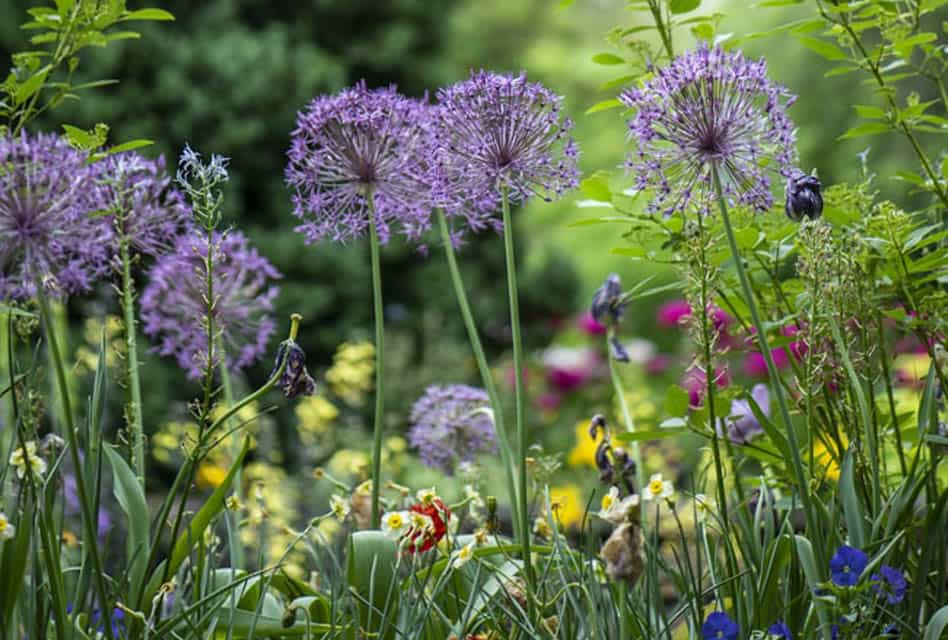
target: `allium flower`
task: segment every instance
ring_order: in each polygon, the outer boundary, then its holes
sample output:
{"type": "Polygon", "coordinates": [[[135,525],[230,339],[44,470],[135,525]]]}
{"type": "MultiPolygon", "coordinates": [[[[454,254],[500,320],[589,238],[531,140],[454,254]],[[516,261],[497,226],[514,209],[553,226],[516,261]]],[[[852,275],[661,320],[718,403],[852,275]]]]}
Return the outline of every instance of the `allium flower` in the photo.
{"type": "Polygon", "coordinates": [[[640,87],[625,91],[619,99],[637,112],[629,123],[630,134],[637,148],[627,161],[627,167],[635,174],[637,189],[654,189],[654,196],[647,210],[669,216],[693,206],[706,214],[715,196],[711,168],[717,167],[725,196],[731,201],[765,211],[772,207],[771,183],[764,166],[789,179],[795,155],[795,130],[784,110],[796,99],[783,87],[772,83],[767,77],[766,62],[746,60],[740,52],[728,52],[720,47],[710,48],[705,43],[696,50],[681,55],[640,87]]]}
{"type": "Polygon", "coordinates": [[[166,173],[164,156],[151,160],[132,152],[111,156],[93,166],[102,189],[102,199],[105,207],[113,212],[112,220],[124,219],[124,229],[116,230],[127,236],[135,250],[143,254],[156,257],[173,249],[178,238],[190,225],[190,212],[180,191],[172,187],[172,178],[166,173]]]}
{"type": "Polygon", "coordinates": [[[99,276],[106,270],[111,230],[107,221],[91,214],[102,209],[101,195],[95,188],[92,170],[85,163],[85,156],[54,135],[39,134],[34,137],[24,133],[17,137],[0,137],[0,300],[22,300],[35,296],[38,280],[48,295],[59,297],[88,290],[99,276]]]}
{"type": "Polygon", "coordinates": [[[438,105],[434,110],[438,148],[436,200],[449,214],[464,216],[469,228],[475,231],[490,227],[498,230],[501,224],[496,215],[500,205],[501,191],[505,190],[510,204],[523,202],[535,195],[551,202],[577,187],[580,174],[577,165],[578,147],[569,135],[573,122],[562,116],[562,98],[540,84],[528,82],[524,73],[516,76],[480,71],[471,73],[470,78],[438,91],[438,105]]]}
{"type": "Polygon", "coordinates": [[[881,565],[879,572],[871,576],[873,591],[881,597],[885,597],[888,604],[893,605],[900,603],[904,598],[907,588],[907,582],[902,571],[888,565],[881,565]]]}
{"type": "Polygon", "coordinates": [[[737,640],[740,633],[740,626],[724,612],[717,611],[709,614],[703,624],[701,629],[703,640],[737,640]]]}
{"type": "Polygon", "coordinates": [[[307,243],[327,238],[340,242],[363,236],[367,232],[373,212],[381,242],[386,242],[394,229],[413,240],[428,228],[431,205],[428,160],[432,153],[428,105],[399,95],[394,87],[368,90],[363,82],[334,95],[318,97],[299,113],[288,153],[289,161],[285,174],[287,183],[293,190],[294,215],[304,221],[296,229],[305,235],[307,243]]]}
{"type": "Polygon", "coordinates": [[[792,640],[793,636],[791,631],[787,624],[781,621],[777,621],[768,628],[767,631],[768,637],[777,638],[783,640],[792,640]]]}
{"type": "MultiPolygon", "coordinates": [[[[158,340],[157,350],[161,355],[174,356],[191,378],[198,378],[207,366],[208,342],[206,321],[207,279],[205,259],[208,251],[208,236],[201,232],[180,237],[174,252],[161,257],[150,272],[150,281],[144,290],[140,301],[145,334],[158,340]]],[[[269,317],[278,289],[269,282],[282,276],[269,261],[258,253],[240,232],[214,234],[211,241],[213,261],[213,321],[215,331],[219,334],[228,367],[232,369],[244,369],[262,355],[275,328],[273,320],[269,317]]]]}
{"type": "MultiPolygon", "coordinates": [[[[718,424],[718,435],[723,435],[724,430],[722,426],[726,424],[727,436],[731,442],[738,444],[746,444],[763,433],[763,428],[754,413],[748,400],[742,399],[734,399],[731,404],[729,417],[725,420],[719,419],[718,424]]],[[[770,400],[768,388],[763,384],[757,384],[752,388],[751,397],[765,415],[769,415],[770,407],[770,400]]]]}
{"type": "Polygon", "coordinates": [[[830,561],[830,566],[832,582],[838,586],[852,587],[858,583],[860,576],[868,563],[868,556],[862,551],[847,544],[838,549],[830,561]]]}
{"type": "Polygon", "coordinates": [[[408,435],[412,446],[418,448],[422,460],[427,466],[440,469],[451,475],[459,462],[472,461],[477,455],[496,451],[497,442],[487,394],[483,390],[464,385],[430,386],[415,403],[410,416],[411,428],[408,435]]]}

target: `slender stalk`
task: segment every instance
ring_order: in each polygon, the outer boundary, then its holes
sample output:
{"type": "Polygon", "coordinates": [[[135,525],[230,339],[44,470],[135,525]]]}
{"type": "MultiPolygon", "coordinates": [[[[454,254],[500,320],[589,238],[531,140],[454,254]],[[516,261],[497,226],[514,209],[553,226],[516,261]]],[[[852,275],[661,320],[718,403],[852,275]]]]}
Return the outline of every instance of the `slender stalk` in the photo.
{"type": "Polygon", "coordinates": [[[104,576],[102,563],[97,548],[97,520],[91,510],[79,448],[76,424],[74,420],[63,360],[58,341],[52,326],[50,305],[41,282],[37,282],[37,298],[39,302],[42,321],[58,388],[63,417],[65,421],[65,432],[76,482],[76,486],[82,513],[82,522],[84,529],[85,546],[93,565],[96,585],[107,638],[112,639],[112,609],[104,576]]]}
{"type": "MultiPolygon", "coordinates": [[[[224,400],[226,407],[231,408],[235,403],[235,399],[230,372],[224,361],[225,357],[223,346],[219,340],[219,346],[221,357],[221,363],[219,369],[224,400]]],[[[238,536],[232,536],[228,527],[229,537],[228,546],[232,568],[242,568],[244,561],[243,547],[238,536]]],[[[239,469],[235,474],[232,485],[234,494],[238,500],[242,502],[242,473],[239,469]]],[[[240,439],[234,435],[232,451],[233,459],[236,460],[241,448],[240,439]]],[[[233,427],[233,420],[228,418],[227,423],[228,428],[233,427]]]]}
{"type": "Polygon", "coordinates": [[[504,187],[501,192],[504,241],[512,341],[515,388],[515,414],[518,445],[519,484],[519,514],[521,521],[521,545],[529,599],[528,604],[532,614],[533,608],[532,596],[535,584],[533,568],[531,563],[529,514],[528,509],[527,467],[526,463],[528,442],[525,420],[522,341],[521,337],[518,294],[513,238],[513,229],[507,191],[504,187]]]}
{"type": "MultiPolygon", "coordinates": [[[[626,431],[631,434],[636,431],[635,423],[627,402],[616,362],[608,343],[609,339],[607,336],[607,350],[610,376],[614,392],[619,402],[626,431]]],[[[644,487],[639,441],[633,439],[629,444],[630,455],[635,465],[635,489],[640,495],[644,487]]],[[[646,515],[646,509],[640,509],[640,524],[644,526],[646,515]]]]}
{"type": "Polygon", "coordinates": [[[808,532],[814,536],[814,546],[820,548],[820,543],[817,521],[813,514],[806,473],[802,464],[797,437],[790,415],[787,401],[767,339],[765,329],[748,276],[745,270],[730,219],[719,176],[717,166],[712,164],[711,170],[713,183],[729,246],[736,268],[741,286],[756,332],[757,341],[764,358],[777,401],[778,408],[791,451],[792,463],[801,500],[807,519],[808,532]]]}
{"type": "Polygon", "coordinates": [[[509,498],[513,514],[513,525],[515,536],[518,540],[524,535],[521,531],[521,518],[519,512],[519,501],[509,434],[506,429],[503,409],[478,332],[466,293],[449,231],[445,214],[439,210],[438,217],[441,236],[455,293],[483,384],[491,404],[495,429],[497,433],[502,461],[507,479],[509,498]]]}
{"type": "Polygon", "coordinates": [[[136,324],[134,303],[135,299],[135,285],[131,270],[131,254],[127,237],[123,237],[120,243],[120,258],[122,266],[122,302],[126,343],[126,372],[128,380],[129,401],[127,407],[127,419],[131,434],[133,465],[138,481],[144,492],[145,486],[145,454],[141,391],[137,345],[136,324]]]}
{"type": "MultiPolygon", "coordinates": [[[[384,325],[379,242],[378,232],[373,207],[369,208],[370,245],[375,331],[375,402],[372,465],[371,527],[379,529],[381,521],[380,504],[382,439],[384,412],[383,368],[384,362],[384,325]]],[[[369,202],[373,200],[370,195],[369,202]]]]}

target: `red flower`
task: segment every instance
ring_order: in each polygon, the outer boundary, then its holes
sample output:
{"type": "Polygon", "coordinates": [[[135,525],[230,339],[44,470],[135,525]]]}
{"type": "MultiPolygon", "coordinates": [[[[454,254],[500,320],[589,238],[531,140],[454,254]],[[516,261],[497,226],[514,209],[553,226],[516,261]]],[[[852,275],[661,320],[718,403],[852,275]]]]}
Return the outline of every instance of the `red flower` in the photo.
{"type": "Polygon", "coordinates": [[[435,498],[429,503],[420,502],[413,505],[408,509],[412,512],[421,514],[430,518],[431,526],[426,530],[414,530],[409,533],[410,541],[406,547],[410,553],[428,551],[443,539],[447,531],[447,522],[450,517],[450,510],[439,498],[435,498]]]}

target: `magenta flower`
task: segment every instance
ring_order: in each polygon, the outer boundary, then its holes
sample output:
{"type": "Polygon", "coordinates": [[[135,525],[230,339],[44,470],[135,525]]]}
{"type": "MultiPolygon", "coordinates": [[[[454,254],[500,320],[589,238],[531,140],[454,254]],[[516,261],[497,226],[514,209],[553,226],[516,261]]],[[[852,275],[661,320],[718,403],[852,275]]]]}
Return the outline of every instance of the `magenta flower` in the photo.
{"type": "Polygon", "coordinates": [[[681,299],[676,299],[663,303],[659,308],[656,315],[656,321],[659,326],[665,328],[675,328],[680,327],[683,320],[691,315],[691,307],[687,300],[681,299]]]}
{"type": "Polygon", "coordinates": [[[37,283],[41,283],[46,294],[56,297],[87,291],[107,269],[112,230],[104,217],[91,215],[104,208],[100,192],[93,188],[96,181],[84,155],[56,136],[47,134],[30,135],[25,132],[17,137],[0,137],[0,300],[25,300],[35,295],[37,283]]]}
{"type": "MultiPolygon", "coordinates": [[[[681,386],[689,393],[690,407],[697,408],[703,404],[703,399],[707,391],[707,376],[705,371],[699,367],[693,366],[684,376],[681,381],[681,386]]],[[[730,382],[730,378],[727,368],[714,370],[714,381],[717,387],[722,388],[726,387],[730,382]]]]}
{"type": "Polygon", "coordinates": [[[212,310],[215,331],[219,333],[228,368],[235,370],[246,368],[265,353],[269,339],[275,330],[275,323],[270,317],[278,290],[270,281],[282,277],[268,260],[258,253],[241,233],[214,234],[211,241],[213,260],[213,296],[207,289],[207,272],[205,259],[208,252],[208,236],[196,232],[179,238],[175,251],[161,257],[150,271],[150,282],[144,289],[141,300],[141,312],[145,334],[157,340],[156,351],[165,356],[174,356],[191,378],[199,378],[208,366],[208,339],[206,321],[206,299],[214,299],[212,310]]]}
{"type": "Polygon", "coordinates": [[[471,73],[471,78],[438,91],[438,106],[434,109],[435,130],[438,141],[436,194],[438,202],[449,215],[463,216],[469,228],[476,231],[486,228],[499,229],[501,223],[496,215],[500,207],[501,192],[505,191],[511,204],[524,202],[534,195],[551,202],[578,186],[580,172],[577,167],[578,147],[568,134],[574,123],[562,115],[562,98],[540,84],[528,82],[524,74],[513,76],[481,71],[471,73]]]}
{"type": "Polygon", "coordinates": [[[429,106],[398,94],[394,87],[369,90],[362,82],[335,95],[316,98],[298,116],[289,151],[285,182],[293,189],[294,215],[304,221],[296,230],[304,233],[307,243],[327,238],[341,243],[362,236],[368,232],[370,216],[374,216],[381,242],[387,242],[394,230],[415,241],[428,228],[431,206],[428,162],[434,150],[429,123],[429,106]]]}
{"type": "Polygon", "coordinates": [[[607,334],[607,327],[596,320],[591,313],[588,311],[582,314],[577,321],[577,325],[582,332],[590,336],[601,336],[607,334]]]}
{"type": "Polygon", "coordinates": [[[639,87],[627,90],[620,97],[622,103],[636,111],[628,126],[636,151],[627,159],[627,167],[636,175],[636,188],[654,191],[647,211],[667,216],[693,208],[707,214],[714,197],[712,167],[718,167],[725,196],[731,201],[763,211],[770,209],[773,203],[769,171],[775,171],[787,179],[792,175],[795,156],[795,130],[784,109],[796,100],[786,89],[769,81],[765,61],[748,61],[739,51],[729,52],[721,47],[710,48],[704,43],[698,49],[681,55],[639,87]]]}

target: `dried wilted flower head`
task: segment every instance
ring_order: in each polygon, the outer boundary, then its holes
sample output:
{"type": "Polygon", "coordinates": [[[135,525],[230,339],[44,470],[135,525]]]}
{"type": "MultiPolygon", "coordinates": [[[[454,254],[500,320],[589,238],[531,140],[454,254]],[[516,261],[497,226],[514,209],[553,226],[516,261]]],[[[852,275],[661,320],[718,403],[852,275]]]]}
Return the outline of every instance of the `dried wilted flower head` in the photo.
{"type": "Polygon", "coordinates": [[[411,426],[409,437],[411,444],[418,449],[422,460],[427,466],[438,468],[448,474],[453,474],[459,462],[469,462],[479,455],[496,451],[497,441],[487,393],[483,390],[465,385],[430,386],[413,406],[410,418],[411,426]]]}
{"type": "Polygon", "coordinates": [[[193,233],[180,238],[174,252],[161,257],[150,272],[150,282],[144,289],[141,300],[141,314],[146,335],[158,339],[157,351],[162,355],[172,355],[191,378],[198,378],[207,366],[208,344],[207,326],[205,321],[207,300],[212,299],[213,322],[229,368],[236,370],[247,367],[265,353],[268,341],[276,327],[270,315],[278,289],[270,283],[281,276],[268,260],[258,253],[240,232],[225,234],[214,233],[210,239],[213,293],[207,290],[207,262],[209,239],[205,233],[193,233]]]}
{"type": "Polygon", "coordinates": [[[821,183],[818,177],[796,169],[792,173],[787,182],[785,210],[787,217],[795,222],[801,221],[804,217],[814,220],[821,216],[823,208],[823,201],[821,193],[821,183]]]}
{"type": "Polygon", "coordinates": [[[644,557],[642,547],[641,530],[635,522],[625,522],[615,528],[601,549],[600,554],[606,564],[606,573],[612,581],[624,581],[632,585],[637,581],[644,571],[644,557]]]}
{"type": "Polygon", "coordinates": [[[765,211],[773,205],[769,171],[775,171],[786,178],[790,177],[795,156],[795,129],[784,110],[796,100],[786,89],[769,81],[765,61],[748,61],[739,51],[731,52],[702,44],[698,49],[679,56],[640,87],[624,91],[619,100],[637,111],[629,123],[630,136],[638,149],[627,159],[627,167],[636,175],[636,188],[655,190],[648,211],[669,216],[692,207],[706,214],[713,200],[712,168],[717,167],[725,196],[731,201],[765,211]]]}
{"type": "Polygon", "coordinates": [[[433,110],[437,140],[436,194],[438,203],[450,214],[464,216],[469,228],[475,231],[490,227],[499,229],[501,224],[496,215],[500,205],[501,191],[506,191],[510,203],[522,202],[536,195],[550,202],[577,187],[580,174],[577,165],[579,149],[568,133],[574,124],[562,115],[562,99],[541,84],[528,82],[525,75],[504,75],[483,71],[471,72],[470,78],[438,91],[438,107],[433,110]]]}
{"type": "Polygon", "coordinates": [[[271,374],[271,378],[275,374],[284,358],[286,358],[286,364],[278,384],[283,390],[286,398],[293,398],[300,395],[311,396],[316,392],[316,383],[309,373],[306,367],[306,358],[304,350],[291,338],[281,343],[277,352],[274,370],[271,374]]]}
{"type": "Polygon", "coordinates": [[[594,294],[590,308],[590,313],[597,322],[607,325],[616,325],[620,323],[628,303],[622,300],[622,289],[620,277],[614,273],[609,275],[602,285],[594,294]]]}
{"type": "Polygon", "coordinates": [[[156,257],[173,249],[177,239],[191,225],[190,211],[181,192],[173,187],[171,177],[166,173],[164,156],[154,161],[132,151],[111,156],[94,165],[102,193],[103,204],[109,210],[116,232],[126,236],[134,249],[143,254],[156,257]]]}
{"type": "Polygon", "coordinates": [[[339,243],[362,236],[369,230],[370,216],[374,216],[381,242],[386,242],[394,229],[415,241],[428,228],[431,205],[428,159],[432,152],[428,104],[399,95],[394,87],[369,90],[362,82],[335,95],[316,98],[298,116],[289,151],[285,182],[293,189],[294,215],[304,221],[298,228],[310,243],[328,238],[339,243]]]}
{"type": "Polygon", "coordinates": [[[24,133],[18,136],[0,137],[0,300],[25,300],[34,296],[39,282],[47,295],[57,297],[86,291],[107,268],[108,252],[112,231],[106,219],[92,214],[103,209],[101,194],[94,186],[93,170],[85,163],[85,156],[54,135],[40,134],[33,136],[24,133]]]}

